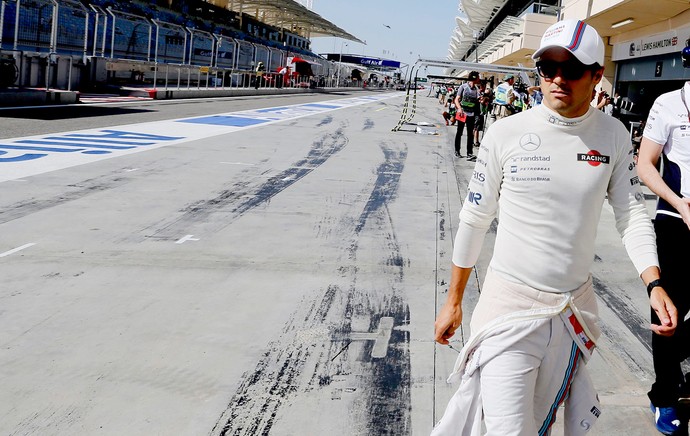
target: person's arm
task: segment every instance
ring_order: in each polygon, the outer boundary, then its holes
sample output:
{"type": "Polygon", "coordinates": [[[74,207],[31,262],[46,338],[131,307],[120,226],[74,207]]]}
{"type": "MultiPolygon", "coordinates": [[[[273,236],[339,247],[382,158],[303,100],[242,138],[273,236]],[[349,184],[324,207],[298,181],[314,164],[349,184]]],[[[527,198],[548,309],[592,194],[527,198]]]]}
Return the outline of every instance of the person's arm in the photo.
{"type": "Polygon", "coordinates": [[[637,170],[640,177],[647,187],[657,195],[665,200],[679,212],[683,220],[690,230],[690,199],[681,198],[666,184],[656,168],[657,163],[664,144],[657,143],[646,137],[642,138],[638,157],[637,170]]]}
{"type": "Polygon", "coordinates": [[[598,109],[599,109],[603,108],[606,104],[606,99],[603,99],[600,95],[598,103],[596,107],[598,109]]]}
{"type": "Polygon", "coordinates": [[[491,128],[484,136],[477,160],[486,163],[486,167],[475,171],[468,187],[468,193],[461,212],[453,249],[451,278],[446,302],[438,313],[435,325],[435,340],[441,344],[448,344],[448,339],[453,336],[462,321],[462,302],[464,291],[473,268],[480,254],[486,232],[497,214],[499,193],[503,175],[501,163],[499,157],[499,145],[494,141],[491,128]]]}
{"type": "Polygon", "coordinates": [[[438,314],[434,325],[435,329],[435,341],[444,345],[448,345],[450,339],[461,324],[463,315],[462,310],[462,302],[465,288],[473,268],[463,268],[453,264],[452,266],[451,275],[447,299],[438,314]]]}
{"type": "MultiPolygon", "coordinates": [[[[628,254],[646,287],[652,281],[659,278],[659,267],[654,230],[643,197],[639,182],[635,182],[637,173],[632,158],[632,151],[628,146],[627,131],[621,126],[619,154],[616,158],[608,190],[608,200],[613,209],[616,221],[616,225],[628,254]]],[[[650,295],[650,306],[657,313],[662,325],[651,325],[654,333],[665,336],[672,336],[677,326],[677,309],[661,285],[653,289],[650,295]]]]}
{"type": "MultiPolygon", "coordinates": [[[[672,336],[677,326],[677,309],[668,295],[661,285],[653,288],[649,296],[651,308],[654,310],[662,325],[651,324],[651,328],[654,333],[663,336],[672,336]]],[[[640,276],[646,288],[652,281],[660,279],[660,271],[658,267],[653,266],[644,270],[640,276]]]]}
{"type": "Polygon", "coordinates": [[[461,105],[461,99],[464,92],[464,86],[460,86],[456,93],[456,95],[454,101],[456,109],[456,112],[462,115],[464,112],[461,105]]]}

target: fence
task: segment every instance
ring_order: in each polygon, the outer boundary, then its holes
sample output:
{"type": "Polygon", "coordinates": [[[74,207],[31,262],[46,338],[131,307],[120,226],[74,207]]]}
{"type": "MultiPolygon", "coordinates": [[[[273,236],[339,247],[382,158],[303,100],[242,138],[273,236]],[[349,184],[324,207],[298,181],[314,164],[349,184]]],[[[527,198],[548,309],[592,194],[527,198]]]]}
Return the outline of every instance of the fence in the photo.
{"type": "MultiPolygon", "coordinates": [[[[289,53],[278,48],[197,29],[158,19],[149,20],[144,16],[91,4],[88,8],[76,0],[0,0],[0,51],[15,59],[19,72],[14,84],[20,86],[37,86],[70,88],[86,77],[95,82],[127,80],[155,86],[184,83],[199,86],[204,80],[214,86],[255,86],[257,81],[254,72],[259,62],[264,64],[267,73],[275,72],[284,66],[289,53]],[[97,58],[104,58],[107,62],[92,62],[97,58]],[[208,73],[193,74],[200,68],[208,73]]],[[[300,55],[311,62],[313,74],[321,77],[320,83],[331,84],[336,70],[334,62],[300,55]]],[[[292,77],[284,83],[268,73],[264,78],[258,80],[260,86],[304,86],[310,81],[303,77],[292,77]]],[[[161,12],[159,17],[176,18],[161,12]]]]}
{"type": "Polygon", "coordinates": [[[318,83],[310,76],[293,75],[286,77],[276,72],[259,74],[253,71],[229,68],[200,66],[185,64],[158,64],[154,62],[137,61],[120,59],[99,58],[95,60],[96,69],[101,69],[112,77],[117,77],[119,72],[131,81],[133,76],[140,76],[142,81],[151,87],[165,90],[172,89],[182,89],[239,88],[250,88],[296,87],[301,88],[312,86],[335,86],[334,82],[323,79],[318,83]]]}
{"type": "Polygon", "coordinates": [[[59,3],[55,0],[17,0],[13,1],[3,0],[0,9],[0,48],[9,48],[22,51],[42,51],[53,53],[59,49],[66,54],[85,53],[88,36],[88,11],[82,4],[74,0],[63,0],[59,3]],[[11,43],[11,47],[4,46],[11,43]]]}
{"type": "Polygon", "coordinates": [[[184,63],[186,58],[185,54],[187,49],[189,36],[188,32],[182,26],[153,19],[152,22],[156,27],[154,53],[154,62],[177,63],[184,63]]]}

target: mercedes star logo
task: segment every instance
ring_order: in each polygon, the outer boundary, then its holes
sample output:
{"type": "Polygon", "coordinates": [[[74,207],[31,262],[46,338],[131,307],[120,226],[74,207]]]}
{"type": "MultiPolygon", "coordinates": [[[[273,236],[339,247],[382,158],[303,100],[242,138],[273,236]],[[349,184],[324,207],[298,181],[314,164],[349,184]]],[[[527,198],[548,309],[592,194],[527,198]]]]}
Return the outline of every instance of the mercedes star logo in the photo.
{"type": "Polygon", "coordinates": [[[540,147],[541,141],[540,137],[534,133],[527,133],[521,137],[519,143],[522,148],[527,151],[535,151],[540,147]]]}

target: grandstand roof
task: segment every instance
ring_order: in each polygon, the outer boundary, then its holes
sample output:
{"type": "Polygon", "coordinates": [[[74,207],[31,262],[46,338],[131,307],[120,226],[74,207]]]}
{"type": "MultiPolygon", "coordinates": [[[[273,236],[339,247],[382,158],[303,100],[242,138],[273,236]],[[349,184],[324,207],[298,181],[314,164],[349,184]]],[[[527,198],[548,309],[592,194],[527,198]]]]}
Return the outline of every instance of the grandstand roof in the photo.
{"type": "Polygon", "coordinates": [[[454,36],[457,36],[458,42],[453,53],[450,53],[451,57],[456,58],[460,58],[466,54],[472,48],[476,41],[476,36],[483,34],[487,27],[504,6],[508,3],[508,0],[460,0],[460,9],[465,16],[456,18],[457,27],[454,36]]]}
{"type": "Polygon", "coordinates": [[[235,0],[227,6],[237,12],[241,11],[250,15],[256,15],[257,19],[267,24],[292,30],[299,34],[308,37],[333,36],[361,43],[364,42],[302,5],[293,0],[235,0]]]}

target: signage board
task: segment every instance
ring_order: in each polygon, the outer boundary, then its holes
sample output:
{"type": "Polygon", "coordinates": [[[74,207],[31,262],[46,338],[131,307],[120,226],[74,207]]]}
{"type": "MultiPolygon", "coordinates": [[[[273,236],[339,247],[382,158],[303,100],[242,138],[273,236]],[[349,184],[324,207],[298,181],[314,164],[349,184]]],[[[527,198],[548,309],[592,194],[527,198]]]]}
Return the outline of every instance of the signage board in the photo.
{"type": "Polygon", "coordinates": [[[614,45],[612,55],[612,61],[619,61],[678,52],[679,53],[685,46],[686,41],[690,36],[690,27],[686,27],[677,29],[628,41],[614,45]]]}

